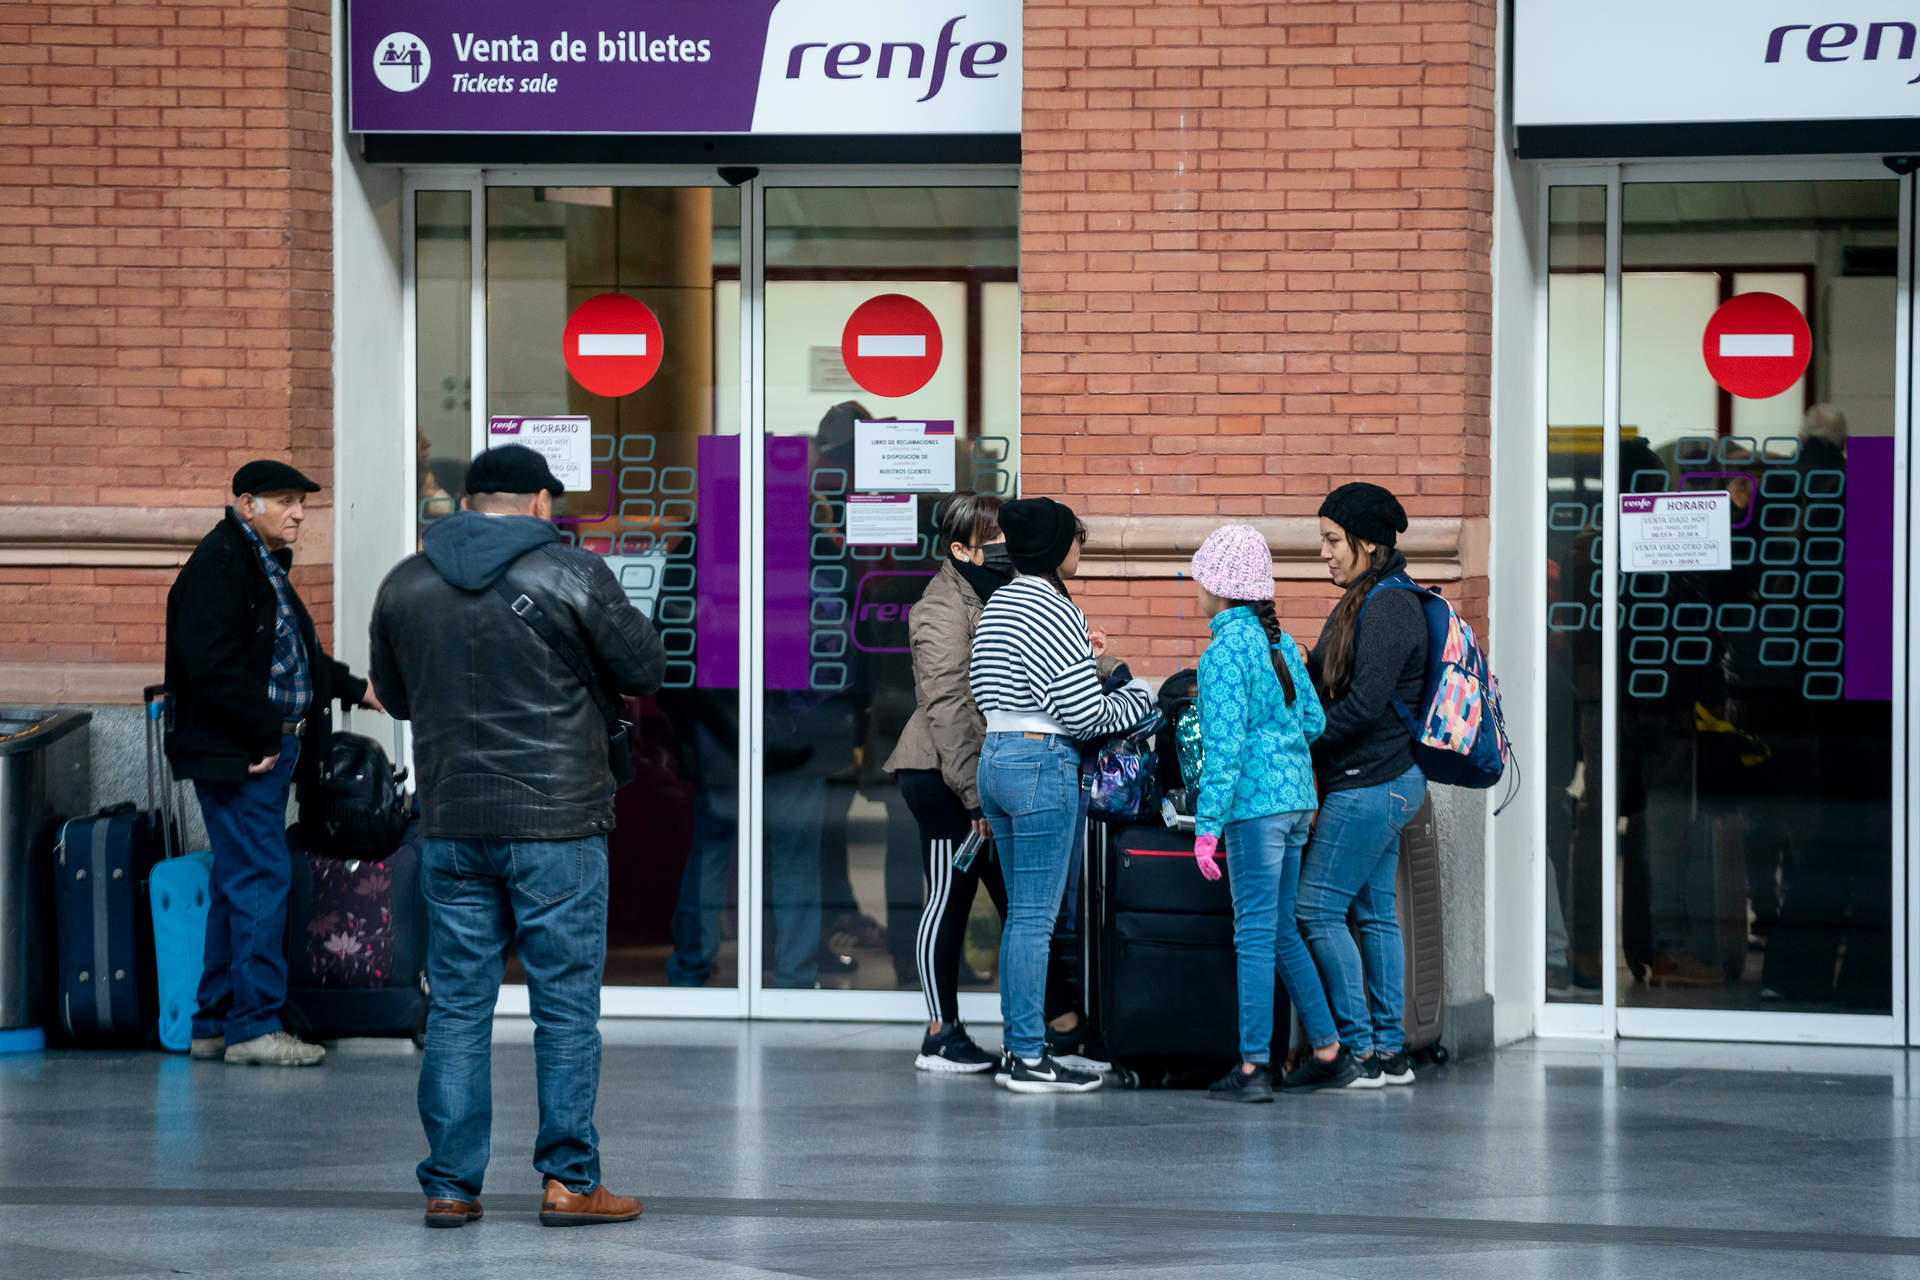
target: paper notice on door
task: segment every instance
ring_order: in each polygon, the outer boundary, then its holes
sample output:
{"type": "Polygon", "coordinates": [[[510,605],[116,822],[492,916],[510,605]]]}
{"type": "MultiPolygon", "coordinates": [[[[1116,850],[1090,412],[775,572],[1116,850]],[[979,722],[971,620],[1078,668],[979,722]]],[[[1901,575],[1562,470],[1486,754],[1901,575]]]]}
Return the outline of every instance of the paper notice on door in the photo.
{"type": "Polygon", "coordinates": [[[1627,573],[1731,570],[1731,496],[1725,490],[1681,493],[1627,494],[1621,496],[1621,523],[1622,569],[1627,573]]]}
{"type": "Polygon", "coordinates": [[[542,418],[495,416],[489,420],[488,445],[519,444],[535,449],[545,457],[553,474],[571,493],[584,493],[594,487],[591,475],[592,449],[590,418],[583,415],[542,418]]]}
{"type": "Polygon", "coordinates": [[[911,494],[850,494],[846,501],[846,540],[851,545],[912,545],[918,542],[917,518],[919,501],[911,494]]]}
{"type": "Polygon", "coordinates": [[[945,493],[955,489],[955,422],[948,421],[856,421],[855,488],[869,492],[922,492],[945,493]]]}

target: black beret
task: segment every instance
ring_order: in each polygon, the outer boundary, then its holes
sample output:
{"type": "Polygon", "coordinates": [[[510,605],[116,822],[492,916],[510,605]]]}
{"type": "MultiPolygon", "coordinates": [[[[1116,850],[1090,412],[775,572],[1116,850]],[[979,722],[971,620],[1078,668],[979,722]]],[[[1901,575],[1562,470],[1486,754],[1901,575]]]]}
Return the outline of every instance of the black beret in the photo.
{"type": "Polygon", "coordinates": [[[263,494],[287,491],[318,492],[322,487],[288,464],[273,459],[260,459],[243,464],[232,477],[232,492],[235,497],[245,494],[263,494]]]}
{"type": "Polygon", "coordinates": [[[544,490],[556,496],[566,493],[565,487],[552,473],[546,457],[528,446],[517,444],[504,444],[486,450],[473,459],[468,469],[465,488],[468,494],[502,493],[520,495],[530,495],[544,490]]]}
{"type": "Polygon", "coordinates": [[[1357,539],[1391,548],[1395,546],[1398,534],[1407,530],[1408,521],[1405,511],[1393,494],[1378,485],[1362,482],[1352,482],[1335,489],[1320,506],[1318,515],[1331,520],[1357,539]]]}

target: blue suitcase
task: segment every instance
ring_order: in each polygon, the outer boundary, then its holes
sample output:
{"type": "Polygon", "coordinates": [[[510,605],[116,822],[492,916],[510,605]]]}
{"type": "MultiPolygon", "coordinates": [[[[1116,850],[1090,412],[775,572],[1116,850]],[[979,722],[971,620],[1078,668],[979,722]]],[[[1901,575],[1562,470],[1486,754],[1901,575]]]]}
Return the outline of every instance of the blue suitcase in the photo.
{"type": "Polygon", "coordinates": [[[153,867],[148,884],[148,899],[151,910],[159,1040],[162,1048],[180,1053],[189,1050],[203,964],[206,925],[210,906],[211,851],[179,854],[180,833],[184,830],[178,784],[173,780],[158,740],[164,724],[165,690],[157,685],[146,690],[150,770],[159,777],[165,858],[153,867]]]}
{"type": "Polygon", "coordinates": [[[146,899],[148,878],[162,855],[165,828],[157,812],[139,812],[130,802],[63,824],[55,851],[54,899],[57,948],[57,1003],[60,1027],[71,1044],[85,1047],[146,1046],[155,1032],[156,992],[152,961],[152,922],[146,899]]]}

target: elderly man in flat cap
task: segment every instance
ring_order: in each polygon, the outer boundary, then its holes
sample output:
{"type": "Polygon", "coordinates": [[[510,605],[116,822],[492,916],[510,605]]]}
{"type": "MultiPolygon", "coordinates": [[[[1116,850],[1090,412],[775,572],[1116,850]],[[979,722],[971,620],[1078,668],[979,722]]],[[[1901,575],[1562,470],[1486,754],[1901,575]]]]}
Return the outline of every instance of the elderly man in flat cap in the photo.
{"type": "Polygon", "coordinates": [[[322,1062],[326,1052],[287,1033],[279,1020],[288,982],[283,942],[292,872],[284,819],[297,768],[309,772],[326,754],[332,700],[381,710],[368,684],[320,648],[310,616],[290,583],[289,572],[308,497],[320,487],[287,463],[260,459],[243,465],[232,478],[233,503],[183,567],[168,597],[165,668],[170,707],[165,749],[177,775],[195,785],[214,857],[203,971],[190,1056],[241,1065],[311,1066],[322,1062]]]}

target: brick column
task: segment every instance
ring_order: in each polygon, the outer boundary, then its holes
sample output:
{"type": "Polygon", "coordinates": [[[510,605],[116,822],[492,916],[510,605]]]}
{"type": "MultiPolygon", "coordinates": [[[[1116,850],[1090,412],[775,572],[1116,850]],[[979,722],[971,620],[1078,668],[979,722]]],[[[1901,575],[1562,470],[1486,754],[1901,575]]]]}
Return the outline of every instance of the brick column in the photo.
{"type": "MultiPolygon", "coordinates": [[[[165,3],[9,4],[0,13],[0,320],[0,445],[10,465],[0,477],[0,696],[82,689],[101,701],[138,697],[138,681],[161,661],[164,593],[184,552],[174,508],[202,511],[210,528],[237,464],[253,456],[284,456],[325,485],[332,477],[330,5],[322,0],[169,0],[165,3]],[[23,536],[44,526],[67,529],[65,537],[23,536]]],[[[322,628],[331,628],[332,551],[330,495],[320,494],[299,550],[296,580],[322,628]]]]}
{"type": "Polygon", "coordinates": [[[1496,5],[1490,0],[1449,3],[1185,5],[1139,0],[1027,0],[1022,215],[1024,492],[1058,496],[1096,519],[1087,580],[1075,592],[1139,667],[1158,675],[1191,661],[1205,639],[1186,583],[1172,578],[1194,546],[1195,523],[1260,522],[1288,567],[1281,616],[1302,640],[1315,636],[1335,596],[1312,563],[1312,515],[1328,489],[1347,479],[1369,479],[1395,490],[1416,522],[1423,546],[1452,541],[1432,572],[1480,625],[1485,615],[1484,539],[1489,492],[1490,267],[1496,5]],[[1112,544],[1121,535],[1144,552],[1120,555],[1112,544]]]}

